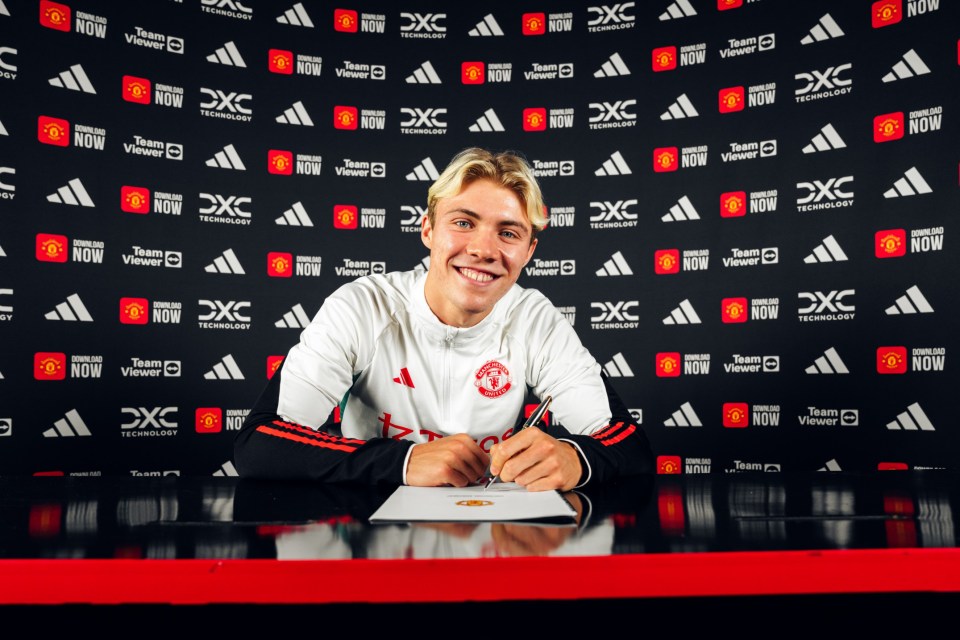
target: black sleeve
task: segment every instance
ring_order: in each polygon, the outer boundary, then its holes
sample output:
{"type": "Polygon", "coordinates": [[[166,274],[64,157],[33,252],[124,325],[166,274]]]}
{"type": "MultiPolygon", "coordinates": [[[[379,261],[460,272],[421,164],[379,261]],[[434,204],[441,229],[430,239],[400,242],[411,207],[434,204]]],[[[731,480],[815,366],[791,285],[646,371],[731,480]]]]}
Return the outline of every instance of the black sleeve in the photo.
{"type": "Polygon", "coordinates": [[[408,449],[413,443],[385,438],[362,440],[342,437],[331,419],[318,430],[283,420],[277,413],[282,365],[272,378],[248,415],[234,441],[234,464],[240,476],[253,478],[308,479],[330,482],[346,482],[402,484],[404,463],[408,449]]]}
{"type": "Polygon", "coordinates": [[[602,374],[611,412],[611,419],[609,424],[590,435],[569,434],[561,438],[576,443],[587,460],[578,487],[586,483],[592,485],[621,476],[652,473],[654,469],[654,459],[648,439],[639,424],[635,421],[610,383],[606,374],[602,374]]]}

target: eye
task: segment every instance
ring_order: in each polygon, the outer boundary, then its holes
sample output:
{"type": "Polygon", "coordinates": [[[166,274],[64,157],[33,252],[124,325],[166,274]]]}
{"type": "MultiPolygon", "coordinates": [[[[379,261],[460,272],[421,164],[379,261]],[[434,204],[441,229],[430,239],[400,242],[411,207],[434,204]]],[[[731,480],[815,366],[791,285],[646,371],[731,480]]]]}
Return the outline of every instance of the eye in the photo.
{"type": "Polygon", "coordinates": [[[462,219],[453,220],[453,224],[458,227],[465,229],[470,228],[471,224],[468,220],[462,219]]]}
{"type": "Polygon", "coordinates": [[[516,233],[512,231],[508,230],[501,231],[501,235],[507,238],[512,239],[519,239],[519,235],[516,233]]]}

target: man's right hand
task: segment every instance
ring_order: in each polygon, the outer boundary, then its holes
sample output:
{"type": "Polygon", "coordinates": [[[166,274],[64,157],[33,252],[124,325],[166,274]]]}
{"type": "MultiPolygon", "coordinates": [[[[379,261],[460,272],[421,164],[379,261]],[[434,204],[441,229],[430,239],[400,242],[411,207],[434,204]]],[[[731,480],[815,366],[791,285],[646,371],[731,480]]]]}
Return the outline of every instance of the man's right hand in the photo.
{"type": "Polygon", "coordinates": [[[479,447],[475,441],[465,434],[458,434],[415,445],[409,458],[406,479],[408,486],[449,486],[464,487],[479,480],[484,474],[489,464],[489,456],[479,447]]]}

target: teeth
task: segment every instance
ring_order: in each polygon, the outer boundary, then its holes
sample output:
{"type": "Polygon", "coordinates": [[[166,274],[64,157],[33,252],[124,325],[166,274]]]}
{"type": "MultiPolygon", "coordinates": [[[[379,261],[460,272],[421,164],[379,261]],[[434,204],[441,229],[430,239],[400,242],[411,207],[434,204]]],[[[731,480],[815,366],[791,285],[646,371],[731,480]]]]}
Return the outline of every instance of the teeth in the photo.
{"type": "Polygon", "coordinates": [[[484,273],[467,268],[461,268],[460,271],[461,274],[475,281],[480,282],[488,282],[494,279],[492,275],[484,273]]]}

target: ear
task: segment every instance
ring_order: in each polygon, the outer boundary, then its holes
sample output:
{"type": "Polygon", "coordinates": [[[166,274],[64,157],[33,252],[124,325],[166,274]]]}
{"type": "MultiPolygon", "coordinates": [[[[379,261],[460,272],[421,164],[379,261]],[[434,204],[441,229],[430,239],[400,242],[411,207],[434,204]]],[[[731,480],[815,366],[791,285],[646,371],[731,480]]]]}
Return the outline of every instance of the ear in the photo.
{"type": "Polygon", "coordinates": [[[422,242],[427,248],[432,250],[432,226],[427,215],[424,215],[421,222],[421,238],[422,242]]]}

